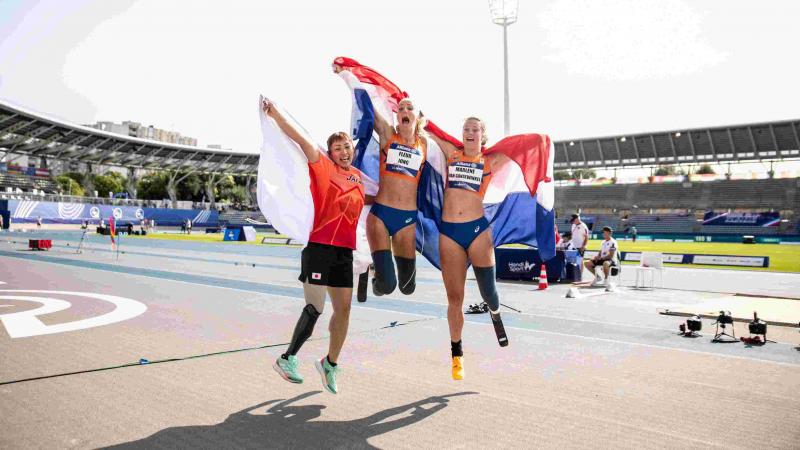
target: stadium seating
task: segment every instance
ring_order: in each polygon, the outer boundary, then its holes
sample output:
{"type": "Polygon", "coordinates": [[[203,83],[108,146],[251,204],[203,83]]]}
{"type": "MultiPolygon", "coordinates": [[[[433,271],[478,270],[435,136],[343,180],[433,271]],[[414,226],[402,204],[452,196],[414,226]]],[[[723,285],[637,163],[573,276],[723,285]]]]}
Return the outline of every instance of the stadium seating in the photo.
{"type": "Polygon", "coordinates": [[[556,187],[557,213],[562,219],[557,222],[560,232],[569,230],[570,226],[563,219],[578,210],[594,219],[594,231],[607,225],[615,228],[617,236],[622,236],[627,228],[636,225],[639,235],[658,234],[720,234],[737,235],[748,234],[764,236],[791,235],[800,233],[800,197],[797,179],[763,179],[759,180],[733,180],[687,183],[638,184],[556,187]],[[701,220],[706,210],[744,212],[779,211],[784,222],[772,227],[703,225],[701,220]]]}
{"type": "Polygon", "coordinates": [[[58,191],[58,184],[49,179],[33,177],[25,175],[0,172],[0,191],[5,191],[6,186],[14,189],[18,188],[26,192],[31,191],[35,189],[50,193],[54,193],[58,191]]]}
{"type": "Polygon", "coordinates": [[[557,187],[555,191],[557,208],[560,213],[566,213],[580,209],[597,208],[621,211],[626,210],[670,209],[701,210],[722,210],[763,211],[772,210],[796,212],[800,210],[797,179],[764,179],[762,180],[741,180],[688,183],[639,184],[557,187]]]}

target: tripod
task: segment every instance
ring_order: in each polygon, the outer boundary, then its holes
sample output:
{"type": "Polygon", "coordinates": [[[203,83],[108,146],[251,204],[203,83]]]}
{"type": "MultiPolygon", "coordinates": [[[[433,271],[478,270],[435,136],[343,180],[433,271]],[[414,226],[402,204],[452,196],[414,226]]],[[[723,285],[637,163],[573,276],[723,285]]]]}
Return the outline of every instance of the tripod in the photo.
{"type": "Polygon", "coordinates": [[[77,254],[81,254],[83,251],[83,245],[85,240],[87,236],[88,231],[86,230],[84,230],[81,237],[78,248],[77,248],[76,252],[77,254]]]}
{"type": "Polygon", "coordinates": [[[729,343],[738,342],[738,340],[735,336],[735,330],[733,326],[733,318],[730,312],[720,311],[720,314],[714,324],[716,324],[716,333],[712,341],[718,343],[729,343]],[[726,333],[726,327],[729,323],[731,326],[731,334],[726,333]],[[721,327],[722,331],[719,331],[721,327]]]}

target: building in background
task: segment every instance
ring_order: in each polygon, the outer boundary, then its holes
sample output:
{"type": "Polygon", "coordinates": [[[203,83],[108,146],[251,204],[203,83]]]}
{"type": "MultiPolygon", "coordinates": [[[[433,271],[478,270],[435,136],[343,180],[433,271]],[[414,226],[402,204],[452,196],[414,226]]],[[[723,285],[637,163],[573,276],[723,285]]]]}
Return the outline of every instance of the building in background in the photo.
{"type": "Polygon", "coordinates": [[[168,143],[192,146],[197,146],[197,139],[192,137],[182,136],[179,132],[157,128],[152,125],[144,126],[139,122],[125,121],[119,124],[106,121],[99,121],[94,124],[86,125],[93,128],[117,134],[168,143]]]}

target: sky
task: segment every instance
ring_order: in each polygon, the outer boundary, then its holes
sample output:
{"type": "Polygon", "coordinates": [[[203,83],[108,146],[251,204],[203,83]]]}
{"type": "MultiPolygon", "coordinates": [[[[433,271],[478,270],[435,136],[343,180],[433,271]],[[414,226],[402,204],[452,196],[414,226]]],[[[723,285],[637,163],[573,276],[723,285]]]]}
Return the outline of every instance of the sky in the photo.
{"type": "MultiPolygon", "coordinates": [[[[490,143],[503,137],[503,77],[502,28],[492,23],[487,0],[458,0],[385,2],[373,0],[238,1],[106,0],[0,0],[0,99],[76,123],[131,120],[175,130],[198,139],[201,145],[216,144],[239,151],[256,152],[260,145],[257,98],[261,92],[286,108],[322,143],[332,131],[349,131],[351,100],[345,84],[329,67],[335,56],[349,56],[382,72],[414,97],[426,115],[457,136],[464,118],[473,114],[486,120],[490,143]]],[[[558,140],[800,118],[800,60],[798,56],[800,2],[780,0],[761,2],[733,0],[520,0],[518,21],[508,28],[511,105],[511,133],[543,132],[558,140]]]]}

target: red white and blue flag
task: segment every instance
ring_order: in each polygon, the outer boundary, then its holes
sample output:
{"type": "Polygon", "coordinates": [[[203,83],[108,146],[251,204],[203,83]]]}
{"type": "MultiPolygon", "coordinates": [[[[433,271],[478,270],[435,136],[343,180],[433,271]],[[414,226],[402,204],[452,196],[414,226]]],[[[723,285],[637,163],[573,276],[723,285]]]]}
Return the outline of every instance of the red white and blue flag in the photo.
{"type": "MultiPolygon", "coordinates": [[[[541,134],[524,134],[504,138],[492,146],[483,150],[484,154],[503,153],[512,162],[493,168],[493,176],[484,199],[485,216],[491,225],[495,246],[519,242],[537,248],[543,261],[555,256],[553,166],[554,150],[549,136],[541,134]]],[[[379,180],[379,143],[374,129],[376,109],[386,120],[394,121],[399,101],[408,97],[407,93],[378,72],[349,58],[339,57],[333,62],[343,69],[339,73],[351,90],[353,98],[352,119],[352,133],[356,148],[353,164],[373,180],[379,180]]],[[[428,140],[428,157],[420,181],[418,199],[417,249],[436,267],[440,267],[438,246],[444,188],[447,170],[445,157],[433,140],[428,140]]],[[[442,130],[429,120],[426,131],[463,148],[462,143],[442,130]]]]}

